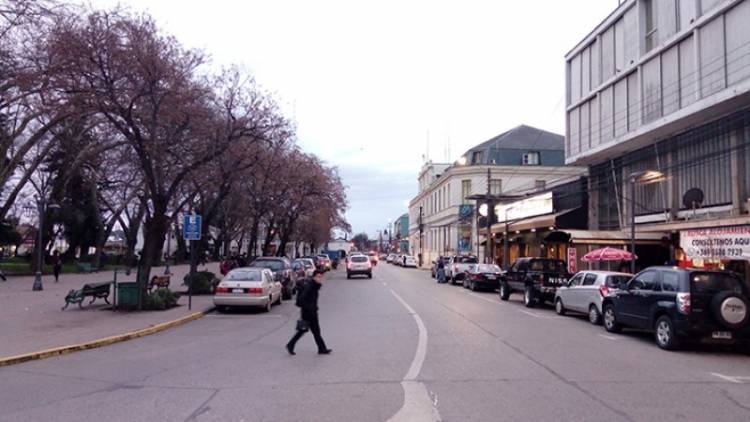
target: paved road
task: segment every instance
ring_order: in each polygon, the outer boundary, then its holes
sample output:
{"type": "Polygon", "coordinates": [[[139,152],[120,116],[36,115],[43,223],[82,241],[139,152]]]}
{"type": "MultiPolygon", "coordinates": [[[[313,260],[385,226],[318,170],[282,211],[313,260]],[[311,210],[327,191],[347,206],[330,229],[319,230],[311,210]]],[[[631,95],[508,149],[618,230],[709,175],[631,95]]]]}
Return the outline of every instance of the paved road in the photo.
{"type": "Polygon", "coordinates": [[[584,318],[559,317],[550,309],[526,310],[517,298],[502,304],[494,293],[472,293],[459,287],[435,284],[424,271],[403,269],[380,264],[373,279],[346,280],[341,270],[328,276],[321,297],[321,323],[325,339],[334,350],[331,356],[318,356],[311,336],[301,339],[296,357],[287,356],[283,349],[296,321],[297,310],[290,301],[268,313],[242,312],[212,316],[161,334],[105,348],[0,369],[0,421],[68,420],[301,421],[403,421],[588,420],[681,420],[750,421],[750,357],[726,351],[697,349],[672,354],[657,349],[650,337],[642,334],[607,335],[601,327],[591,326],[584,318]]]}

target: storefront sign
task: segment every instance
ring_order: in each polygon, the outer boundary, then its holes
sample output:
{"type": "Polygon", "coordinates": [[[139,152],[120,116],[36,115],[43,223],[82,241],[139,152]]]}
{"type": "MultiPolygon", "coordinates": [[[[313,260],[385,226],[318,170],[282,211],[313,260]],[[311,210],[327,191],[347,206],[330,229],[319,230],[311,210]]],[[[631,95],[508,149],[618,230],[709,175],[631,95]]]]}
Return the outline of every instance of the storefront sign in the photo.
{"type": "Polygon", "coordinates": [[[571,275],[577,273],[577,250],[574,246],[567,249],[567,257],[568,271],[571,275]]]}
{"type": "Polygon", "coordinates": [[[458,236],[458,240],[457,249],[458,252],[471,252],[471,244],[472,226],[458,226],[457,232],[458,236]]]}
{"type": "Polygon", "coordinates": [[[736,226],[734,227],[729,227],[687,230],[680,233],[680,245],[689,259],[714,259],[737,260],[750,260],[750,226],[736,226]]]}
{"type": "Polygon", "coordinates": [[[474,206],[471,204],[462,204],[459,208],[459,223],[471,224],[473,218],[474,212],[474,206]]]}
{"type": "Polygon", "coordinates": [[[548,192],[543,194],[535,196],[508,204],[499,205],[494,208],[497,215],[497,221],[502,222],[506,221],[506,214],[508,221],[512,221],[535,216],[549,214],[553,212],[553,199],[552,192],[548,192]]]}

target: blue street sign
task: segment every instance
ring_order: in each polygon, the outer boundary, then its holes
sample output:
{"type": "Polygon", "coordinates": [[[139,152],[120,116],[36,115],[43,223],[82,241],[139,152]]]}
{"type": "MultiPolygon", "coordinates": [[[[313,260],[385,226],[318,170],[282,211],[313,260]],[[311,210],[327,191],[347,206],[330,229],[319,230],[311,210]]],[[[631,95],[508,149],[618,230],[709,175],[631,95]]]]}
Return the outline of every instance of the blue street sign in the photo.
{"type": "Polygon", "coordinates": [[[201,215],[185,215],[183,223],[183,236],[184,240],[201,240],[201,215]]]}

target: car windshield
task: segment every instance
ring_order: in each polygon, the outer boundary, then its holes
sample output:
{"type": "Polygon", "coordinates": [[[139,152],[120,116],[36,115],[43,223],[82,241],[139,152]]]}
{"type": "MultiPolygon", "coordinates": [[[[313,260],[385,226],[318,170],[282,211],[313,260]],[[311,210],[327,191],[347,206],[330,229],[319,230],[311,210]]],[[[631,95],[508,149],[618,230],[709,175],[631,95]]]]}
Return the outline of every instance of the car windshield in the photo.
{"type": "Polygon", "coordinates": [[[262,272],[257,270],[234,270],[229,273],[226,277],[225,281],[262,281],[262,272]]]}
{"type": "Polygon", "coordinates": [[[478,272],[485,273],[497,273],[501,272],[500,268],[496,265],[486,264],[478,264],[477,267],[478,272]]]}
{"type": "Polygon", "coordinates": [[[623,275],[611,275],[613,276],[608,276],[606,279],[606,283],[607,287],[614,288],[618,288],[622,285],[626,284],[631,278],[631,277],[623,275]]]}
{"type": "Polygon", "coordinates": [[[356,263],[367,262],[368,260],[368,258],[364,256],[355,256],[351,258],[352,262],[358,262],[356,263]]]}
{"type": "Polygon", "coordinates": [[[458,257],[457,259],[456,257],[456,262],[466,264],[474,264],[478,263],[478,259],[475,257],[458,257]]]}
{"type": "Polygon", "coordinates": [[[533,271],[551,272],[558,273],[566,273],[566,266],[563,261],[555,260],[532,260],[529,265],[530,270],[533,271]]]}
{"type": "Polygon", "coordinates": [[[273,260],[256,260],[251,266],[258,267],[267,268],[273,271],[280,271],[285,267],[281,261],[273,260]]]}
{"type": "Polygon", "coordinates": [[[691,276],[691,282],[693,286],[693,292],[698,293],[714,293],[726,291],[730,291],[741,294],[743,293],[742,288],[742,281],[735,276],[727,273],[693,273],[691,276]]]}

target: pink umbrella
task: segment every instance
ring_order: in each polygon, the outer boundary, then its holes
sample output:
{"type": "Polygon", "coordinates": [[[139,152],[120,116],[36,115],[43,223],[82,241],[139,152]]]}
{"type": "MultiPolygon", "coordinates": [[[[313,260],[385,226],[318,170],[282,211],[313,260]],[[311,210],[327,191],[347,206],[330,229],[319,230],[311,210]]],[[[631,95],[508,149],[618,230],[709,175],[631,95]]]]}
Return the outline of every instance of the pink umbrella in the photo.
{"type": "MultiPolygon", "coordinates": [[[[607,247],[588,252],[581,260],[585,262],[606,261],[629,261],[633,259],[634,255],[626,250],[614,248],[607,247]]],[[[635,256],[636,260],[637,256],[635,256]]]]}

